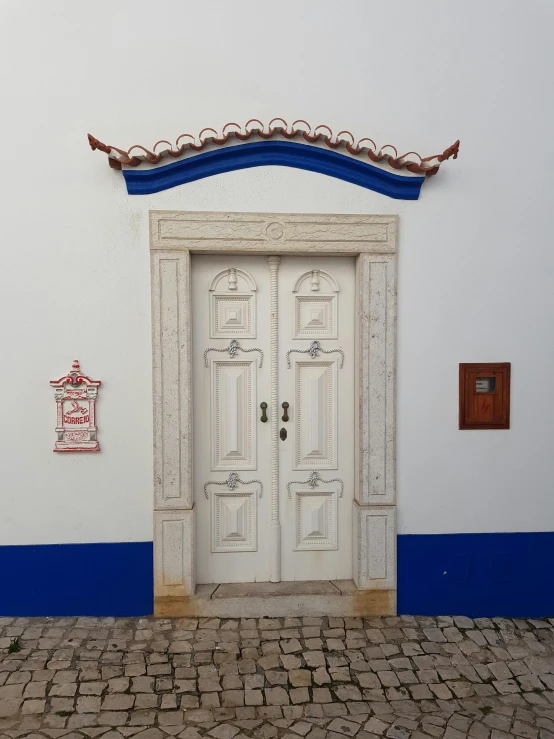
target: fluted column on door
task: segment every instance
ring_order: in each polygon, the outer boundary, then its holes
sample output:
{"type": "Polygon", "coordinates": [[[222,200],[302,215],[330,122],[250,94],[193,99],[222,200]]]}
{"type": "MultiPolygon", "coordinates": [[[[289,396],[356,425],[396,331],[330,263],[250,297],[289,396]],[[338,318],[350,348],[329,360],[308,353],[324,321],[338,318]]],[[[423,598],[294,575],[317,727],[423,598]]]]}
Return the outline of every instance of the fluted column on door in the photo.
{"type": "Polygon", "coordinates": [[[271,256],[267,259],[270,272],[270,432],[271,436],[270,447],[271,503],[270,544],[270,582],[277,582],[281,581],[281,535],[279,501],[279,426],[278,401],[279,400],[278,371],[279,356],[278,351],[278,273],[280,262],[280,256],[271,256]]]}

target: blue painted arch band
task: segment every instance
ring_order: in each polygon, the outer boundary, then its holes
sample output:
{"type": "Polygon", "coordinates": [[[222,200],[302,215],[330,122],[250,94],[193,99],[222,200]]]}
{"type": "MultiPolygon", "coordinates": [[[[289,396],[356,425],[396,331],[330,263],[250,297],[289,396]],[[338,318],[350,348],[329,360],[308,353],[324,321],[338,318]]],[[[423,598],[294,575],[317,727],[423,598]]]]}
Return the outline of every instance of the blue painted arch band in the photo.
{"type": "Polygon", "coordinates": [[[261,166],[285,166],[323,174],[369,189],[395,199],[417,200],[425,177],[400,175],[338,152],[303,144],[285,141],[262,141],[241,144],[197,154],[167,165],[147,170],[124,170],[123,173],[129,194],[137,195],[154,193],[221,173],[261,166]]]}

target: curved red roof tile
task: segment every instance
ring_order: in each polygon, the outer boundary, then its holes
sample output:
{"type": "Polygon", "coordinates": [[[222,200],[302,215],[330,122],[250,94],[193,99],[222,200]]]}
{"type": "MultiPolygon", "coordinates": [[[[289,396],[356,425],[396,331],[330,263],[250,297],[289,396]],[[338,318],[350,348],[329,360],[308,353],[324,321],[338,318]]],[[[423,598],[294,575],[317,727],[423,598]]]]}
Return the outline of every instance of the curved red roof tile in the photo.
{"type": "Polygon", "coordinates": [[[219,134],[214,128],[205,128],[195,137],[190,134],[181,134],[173,146],[168,140],[161,140],[155,143],[151,150],[141,145],[133,145],[127,150],[103,143],[88,133],[88,139],[92,150],[98,150],[107,154],[111,168],[121,169],[122,165],[137,167],[142,163],[159,164],[164,157],[179,158],[188,152],[200,152],[209,144],[222,146],[236,138],[239,142],[246,141],[255,135],[263,139],[278,138],[290,139],[301,138],[308,144],[320,143],[331,149],[343,148],[351,155],[361,158],[367,157],[373,163],[385,163],[395,169],[405,169],[414,174],[431,176],[437,173],[442,162],[452,157],[456,159],[459,151],[460,141],[458,140],[441,153],[422,158],[417,152],[411,151],[399,156],[396,148],[388,144],[379,149],[373,140],[366,137],[357,141],[350,131],[341,131],[335,136],[330,128],[321,124],[313,128],[305,120],[295,120],[290,127],[283,118],[273,118],[267,126],[257,119],[251,119],[243,127],[233,122],[227,123],[219,134]]]}

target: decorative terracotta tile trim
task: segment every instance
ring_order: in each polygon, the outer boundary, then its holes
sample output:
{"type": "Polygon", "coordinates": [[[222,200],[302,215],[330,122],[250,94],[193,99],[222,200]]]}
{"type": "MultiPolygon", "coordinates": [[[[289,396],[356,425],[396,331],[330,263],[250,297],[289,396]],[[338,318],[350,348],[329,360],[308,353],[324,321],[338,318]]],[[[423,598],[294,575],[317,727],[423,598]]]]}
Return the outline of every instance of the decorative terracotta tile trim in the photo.
{"type": "Polygon", "coordinates": [[[173,146],[167,139],[156,142],[150,150],[141,145],[133,145],[127,150],[104,144],[90,134],[88,138],[92,150],[98,149],[108,155],[110,167],[121,170],[122,166],[136,167],[143,163],[158,164],[165,156],[175,158],[183,156],[187,151],[200,152],[209,144],[223,146],[234,138],[241,142],[247,141],[254,135],[263,139],[280,138],[289,140],[301,137],[308,144],[323,144],[331,149],[343,148],[350,154],[361,160],[366,157],[372,162],[387,164],[395,169],[405,169],[414,174],[431,176],[437,173],[442,162],[452,157],[456,160],[459,150],[459,140],[439,154],[423,157],[413,150],[399,156],[396,148],[389,143],[378,150],[374,140],[366,137],[357,141],[349,131],[341,131],[335,136],[329,127],[320,124],[313,129],[310,124],[303,120],[294,121],[290,127],[283,118],[273,118],[267,126],[257,119],[250,119],[242,129],[239,124],[232,122],[226,124],[220,134],[214,128],[205,128],[195,137],[190,134],[181,134],[173,146]]]}

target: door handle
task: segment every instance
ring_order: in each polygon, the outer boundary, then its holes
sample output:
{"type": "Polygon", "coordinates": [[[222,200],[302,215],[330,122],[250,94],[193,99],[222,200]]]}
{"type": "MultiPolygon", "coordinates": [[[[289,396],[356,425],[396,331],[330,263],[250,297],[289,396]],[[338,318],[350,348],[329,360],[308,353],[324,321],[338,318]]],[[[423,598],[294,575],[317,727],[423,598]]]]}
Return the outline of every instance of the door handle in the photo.
{"type": "Polygon", "coordinates": [[[268,405],[265,401],[259,404],[262,411],[261,422],[265,423],[268,419],[266,412],[268,405]]]}
{"type": "Polygon", "coordinates": [[[287,432],[286,428],[282,427],[280,431],[280,437],[282,441],[286,440],[287,438],[287,432]]]}
{"type": "Polygon", "coordinates": [[[284,413],[282,417],[282,422],[287,422],[289,419],[288,413],[289,403],[285,401],[285,402],[282,403],[282,407],[284,411],[284,413]]]}

